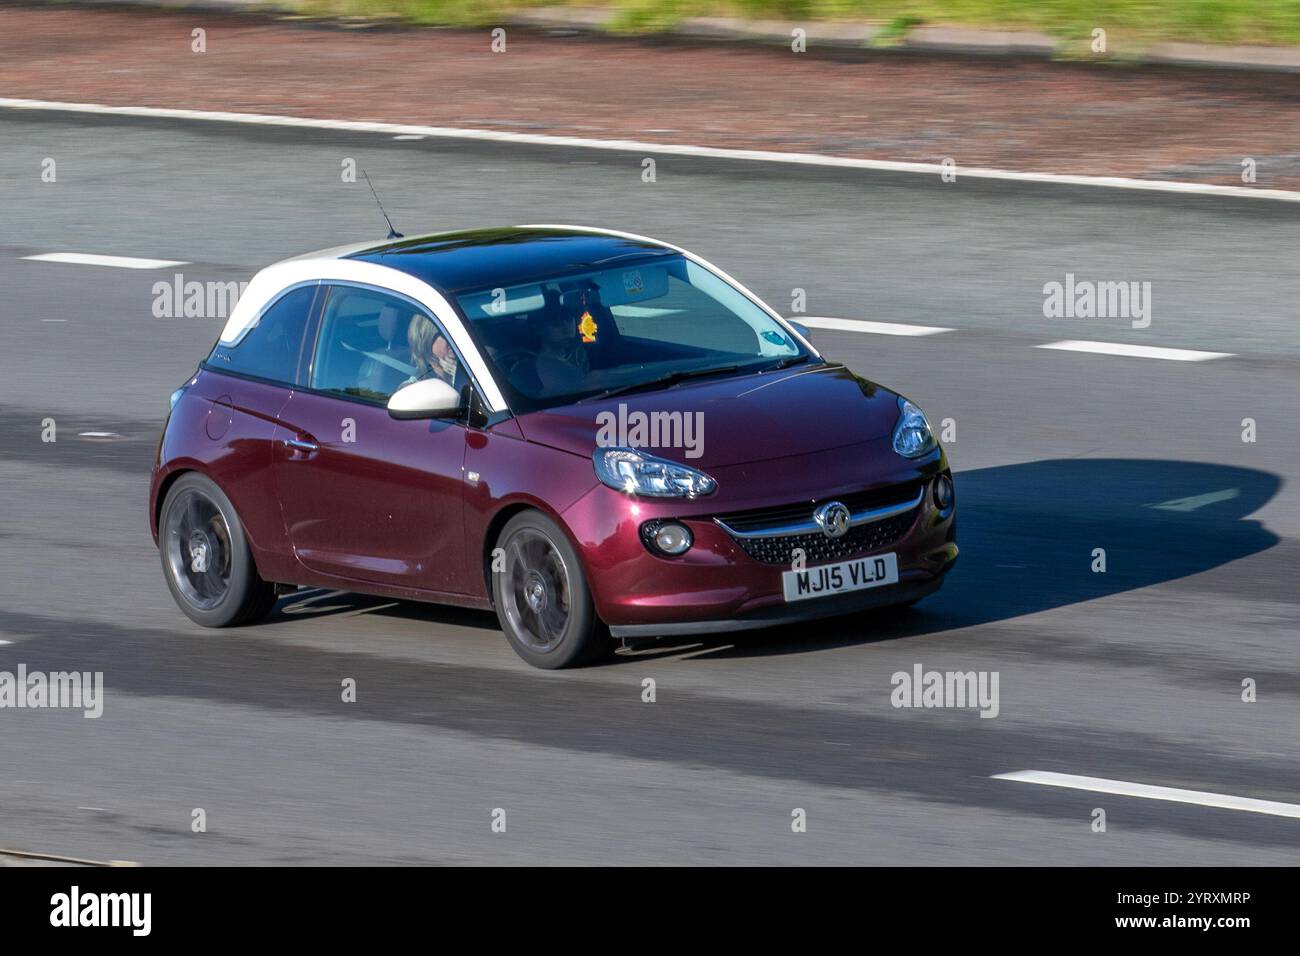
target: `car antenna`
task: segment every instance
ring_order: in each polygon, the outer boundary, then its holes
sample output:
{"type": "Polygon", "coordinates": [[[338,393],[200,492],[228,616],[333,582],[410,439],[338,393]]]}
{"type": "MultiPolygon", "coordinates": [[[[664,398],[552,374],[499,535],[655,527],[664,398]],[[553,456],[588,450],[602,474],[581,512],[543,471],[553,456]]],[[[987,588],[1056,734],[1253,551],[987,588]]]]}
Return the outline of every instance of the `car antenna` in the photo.
{"type": "Polygon", "coordinates": [[[397,239],[404,238],[403,234],[396,231],[379,198],[368,175],[363,168],[362,174],[365,178],[369,187],[384,218],[389,227],[388,239],[397,239]]]}

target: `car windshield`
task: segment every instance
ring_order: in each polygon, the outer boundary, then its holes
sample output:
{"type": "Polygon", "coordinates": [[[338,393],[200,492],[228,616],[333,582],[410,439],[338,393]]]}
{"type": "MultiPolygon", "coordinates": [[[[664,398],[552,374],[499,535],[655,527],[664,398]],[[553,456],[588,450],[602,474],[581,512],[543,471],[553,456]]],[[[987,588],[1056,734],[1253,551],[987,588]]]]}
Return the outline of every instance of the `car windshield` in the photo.
{"type": "Polygon", "coordinates": [[[770,314],[716,274],[682,256],[658,256],[603,270],[564,275],[504,288],[481,289],[460,294],[456,299],[488,364],[515,411],[526,412],[566,404],[592,397],[670,384],[687,377],[748,373],[804,359],[809,353],[770,314]]]}

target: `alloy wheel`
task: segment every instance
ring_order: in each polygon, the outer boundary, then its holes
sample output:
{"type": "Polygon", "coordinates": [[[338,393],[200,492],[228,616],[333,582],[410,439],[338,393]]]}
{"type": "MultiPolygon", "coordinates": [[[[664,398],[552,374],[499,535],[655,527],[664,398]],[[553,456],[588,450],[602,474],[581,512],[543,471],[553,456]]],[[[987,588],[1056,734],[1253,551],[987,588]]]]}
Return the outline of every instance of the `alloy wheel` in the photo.
{"type": "Polygon", "coordinates": [[[220,604],[230,590],[232,553],[230,532],[225,519],[217,505],[210,499],[196,490],[189,490],[175,502],[168,512],[165,533],[169,572],[179,591],[192,606],[201,610],[209,610],[220,604]]]}
{"type": "Polygon", "coordinates": [[[522,528],[511,537],[506,546],[505,611],[515,633],[521,641],[537,652],[548,652],[557,647],[567,631],[570,615],[570,593],[569,572],[563,557],[550,539],[540,531],[532,528],[522,528]]]}

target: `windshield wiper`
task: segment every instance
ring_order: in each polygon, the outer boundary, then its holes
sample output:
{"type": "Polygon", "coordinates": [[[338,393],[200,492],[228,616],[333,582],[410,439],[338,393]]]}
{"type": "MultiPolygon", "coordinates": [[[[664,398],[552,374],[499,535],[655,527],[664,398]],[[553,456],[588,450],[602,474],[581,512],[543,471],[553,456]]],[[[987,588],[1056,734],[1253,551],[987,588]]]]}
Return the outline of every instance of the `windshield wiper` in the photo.
{"type": "Polygon", "coordinates": [[[737,371],[739,366],[733,364],[724,366],[696,369],[674,371],[662,376],[642,382],[628,384],[612,387],[580,401],[598,400],[617,395],[671,385],[683,380],[710,375],[727,373],[737,371]]]}
{"type": "Polygon", "coordinates": [[[810,356],[805,354],[784,357],[761,371],[766,372],[779,370],[809,361],[810,356]]]}

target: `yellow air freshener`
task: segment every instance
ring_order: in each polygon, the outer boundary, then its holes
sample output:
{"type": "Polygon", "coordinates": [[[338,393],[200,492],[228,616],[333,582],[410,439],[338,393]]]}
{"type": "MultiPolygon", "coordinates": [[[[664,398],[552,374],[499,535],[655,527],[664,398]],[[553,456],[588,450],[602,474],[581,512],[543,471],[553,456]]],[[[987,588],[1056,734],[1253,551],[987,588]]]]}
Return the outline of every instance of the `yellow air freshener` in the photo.
{"type": "Polygon", "coordinates": [[[594,343],[596,340],[596,335],[598,327],[589,311],[584,311],[577,326],[582,336],[581,341],[584,343],[594,343]]]}

